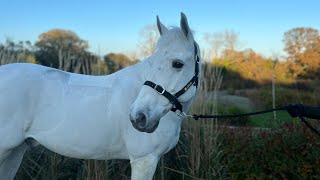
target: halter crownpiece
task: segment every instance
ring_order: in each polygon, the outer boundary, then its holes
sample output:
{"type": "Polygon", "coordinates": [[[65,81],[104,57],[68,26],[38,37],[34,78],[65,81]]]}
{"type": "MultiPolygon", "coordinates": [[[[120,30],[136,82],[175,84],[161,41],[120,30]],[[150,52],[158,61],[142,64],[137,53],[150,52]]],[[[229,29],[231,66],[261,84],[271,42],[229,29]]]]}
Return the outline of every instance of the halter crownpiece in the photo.
{"type": "Polygon", "coordinates": [[[143,84],[152,88],[157,91],[160,95],[162,95],[168,99],[169,101],[173,106],[171,110],[171,111],[176,112],[178,109],[180,112],[180,114],[183,113],[183,107],[181,103],[179,102],[178,98],[188,90],[192,85],[196,87],[197,88],[198,87],[199,71],[199,67],[200,59],[197,52],[198,52],[196,43],[194,43],[195,70],[194,76],[191,79],[181,90],[177,92],[173,95],[169,92],[164,89],[161,85],[158,85],[154,83],[151,81],[147,81],[143,84]]]}

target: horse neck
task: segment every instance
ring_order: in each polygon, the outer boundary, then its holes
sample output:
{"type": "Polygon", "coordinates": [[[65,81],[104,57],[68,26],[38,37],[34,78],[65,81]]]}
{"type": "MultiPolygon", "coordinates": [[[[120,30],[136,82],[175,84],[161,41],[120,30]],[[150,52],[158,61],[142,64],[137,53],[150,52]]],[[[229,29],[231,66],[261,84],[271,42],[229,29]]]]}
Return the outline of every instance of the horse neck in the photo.
{"type": "Polygon", "coordinates": [[[114,77],[115,81],[120,82],[125,82],[123,83],[117,83],[113,84],[116,86],[119,85],[124,86],[128,86],[127,88],[133,89],[137,87],[138,88],[140,89],[143,84],[146,80],[145,76],[145,72],[148,68],[148,63],[145,61],[143,61],[136,64],[123,69],[111,75],[112,76],[114,77]]]}

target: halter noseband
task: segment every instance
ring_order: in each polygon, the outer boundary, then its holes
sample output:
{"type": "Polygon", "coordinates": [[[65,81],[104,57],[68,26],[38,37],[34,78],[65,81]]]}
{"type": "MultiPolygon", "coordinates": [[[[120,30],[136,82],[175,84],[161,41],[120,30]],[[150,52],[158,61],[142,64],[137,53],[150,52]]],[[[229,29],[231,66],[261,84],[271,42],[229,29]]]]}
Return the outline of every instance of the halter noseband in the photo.
{"type": "Polygon", "coordinates": [[[197,46],[195,42],[194,45],[195,68],[195,72],[194,76],[191,79],[181,90],[177,92],[173,95],[169,92],[165,90],[162,86],[156,84],[151,81],[147,81],[143,84],[152,88],[157,91],[160,95],[162,95],[168,99],[173,106],[174,107],[170,110],[174,112],[175,112],[178,110],[179,110],[181,114],[183,112],[183,108],[181,103],[179,102],[178,98],[188,90],[192,85],[196,87],[197,89],[199,81],[198,79],[199,73],[199,64],[200,60],[197,52],[197,46]]]}

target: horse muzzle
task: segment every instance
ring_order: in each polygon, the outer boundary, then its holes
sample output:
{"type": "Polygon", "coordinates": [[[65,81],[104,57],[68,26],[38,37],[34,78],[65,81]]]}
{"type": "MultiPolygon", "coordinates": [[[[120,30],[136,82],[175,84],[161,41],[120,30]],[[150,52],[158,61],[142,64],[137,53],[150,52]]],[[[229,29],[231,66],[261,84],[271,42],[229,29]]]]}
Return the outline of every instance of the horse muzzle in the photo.
{"type": "Polygon", "coordinates": [[[130,120],[134,128],[141,132],[152,133],[156,130],[159,124],[159,121],[160,119],[156,121],[157,122],[151,125],[148,122],[148,115],[142,112],[137,112],[139,113],[130,113],[130,120]]]}

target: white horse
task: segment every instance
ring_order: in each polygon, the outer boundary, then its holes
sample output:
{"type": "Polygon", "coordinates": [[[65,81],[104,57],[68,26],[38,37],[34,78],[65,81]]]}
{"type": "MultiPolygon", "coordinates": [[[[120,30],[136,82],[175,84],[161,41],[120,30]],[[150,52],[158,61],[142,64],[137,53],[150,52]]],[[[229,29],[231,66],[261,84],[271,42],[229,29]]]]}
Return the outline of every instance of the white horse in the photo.
{"type": "Polygon", "coordinates": [[[185,15],[181,13],[180,28],[167,29],[157,17],[157,25],[161,36],[157,43],[157,48],[153,55],[137,64],[107,76],[90,76],[76,74],[38,65],[28,64],[8,64],[0,67],[0,176],[2,180],[13,179],[27,147],[41,144],[52,151],[62,155],[75,158],[104,160],[111,159],[130,159],[133,180],[152,179],[160,156],[166,153],[176,145],[178,141],[181,123],[184,118],[183,111],[187,111],[197,93],[198,76],[200,69],[199,48],[193,37],[185,15]]]}

